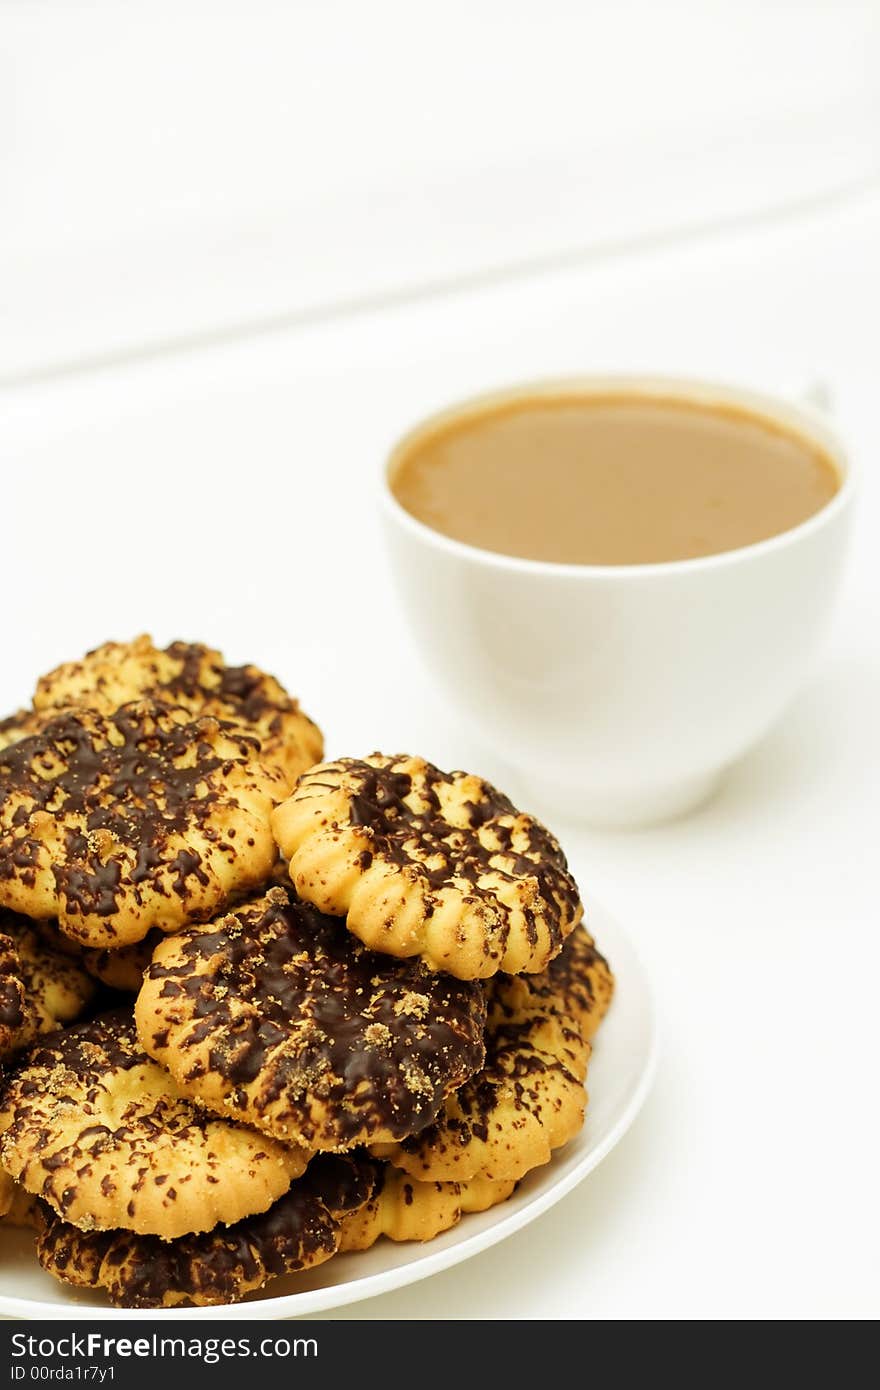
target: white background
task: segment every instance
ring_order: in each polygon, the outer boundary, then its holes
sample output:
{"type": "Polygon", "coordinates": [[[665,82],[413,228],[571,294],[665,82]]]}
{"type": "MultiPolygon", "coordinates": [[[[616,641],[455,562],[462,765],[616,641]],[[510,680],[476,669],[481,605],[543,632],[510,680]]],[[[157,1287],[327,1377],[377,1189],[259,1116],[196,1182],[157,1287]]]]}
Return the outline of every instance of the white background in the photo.
{"type": "Polygon", "coordinates": [[[111,635],[196,636],[277,671],[323,724],[331,754],[405,748],[492,776],[493,764],[434,695],[413,653],[386,570],[375,506],[377,471],[387,444],[419,415],[453,397],[515,378],[592,369],[682,370],[794,393],[823,383],[863,476],[860,517],[834,635],[813,680],[774,733],[732,773],[720,797],[700,815],[656,831],[612,836],[556,825],[584,882],[630,930],[655,982],[665,1046],[655,1091],[630,1136],[578,1192],[510,1242],[424,1284],[353,1307],[348,1317],[809,1317],[877,1314],[877,785],[880,762],[878,324],[880,320],[880,131],[876,5],[786,4],[707,5],[535,6],[403,7],[310,6],[0,2],[2,125],[0,499],[6,576],[0,710],[26,700],[37,672],[111,635]]]}

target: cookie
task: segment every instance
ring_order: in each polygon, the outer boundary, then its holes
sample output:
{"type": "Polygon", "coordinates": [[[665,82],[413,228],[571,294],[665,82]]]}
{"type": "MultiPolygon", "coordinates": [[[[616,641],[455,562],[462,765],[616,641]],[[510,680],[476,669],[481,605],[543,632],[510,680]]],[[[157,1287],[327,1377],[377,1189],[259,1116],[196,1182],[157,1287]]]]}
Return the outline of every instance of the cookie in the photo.
{"type": "Polygon", "coordinates": [[[26,1045],[33,1035],[27,1002],[26,990],[22,976],[22,966],[14,940],[8,934],[0,932],[0,1059],[9,1056],[19,1047],[26,1045]]]}
{"type": "Polygon", "coordinates": [[[144,973],[151,962],[155,947],[164,937],[164,932],[152,928],[141,941],[116,949],[106,949],[88,948],[82,951],[82,962],[86,971],[97,980],[117,991],[136,994],[141,988],[144,973]]]}
{"type": "Polygon", "coordinates": [[[38,1199],[12,1180],[9,1175],[0,1170],[0,1223],[8,1226],[38,1229],[38,1199]]]}
{"type": "Polygon", "coordinates": [[[324,750],[321,732],[276,679],[252,665],[228,666],[219,652],[201,644],[176,641],[164,649],[157,649],[149,636],[143,635],[128,643],[109,642],[88,653],[82,660],[64,664],[39,680],[33,702],[36,711],[81,704],[109,714],[128,702],[145,698],[183,707],[193,715],[209,715],[239,724],[260,739],[262,762],[279,769],[291,787],[300,773],[320,759],[324,750]]]}
{"type": "Polygon", "coordinates": [[[374,1195],[364,1206],[344,1219],[340,1251],[357,1251],[369,1248],[383,1235],[394,1241],[426,1241],[454,1226],[465,1213],[483,1211],[504,1201],[511,1195],[516,1185],[514,1181],[492,1181],[480,1178],[469,1182],[425,1182],[413,1179],[391,1167],[385,1167],[374,1195]]]}
{"type": "Polygon", "coordinates": [[[375,1166],[350,1157],[321,1156],[313,1160],[308,1169],[267,1212],[200,1235],[186,1235],[170,1241],[119,1231],[86,1233],[46,1212],[36,1251],[43,1267],[59,1279],[79,1287],[104,1288],[114,1305],[135,1308],[217,1305],[236,1301],[263,1288],[270,1280],[316,1266],[337,1252],[343,1222],[372,1196],[376,1182],[375,1166]]]}
{"type": "Polygon", "coordinates": [[[4,1171],[0,1168],[0,1223],[8,1226],[37,1228],[37,1199],[27,1192],[4,1171]]]}
{"type": "Polygon", "coordinates": [[[31,710],[20,710],[0,720],[0,751],[22,739],[40,731],[45,722],[45,718],[31,710]]]}
{"type": "Polygon", "coordinates": [[[549,1161],[552,1152],[569,1141],[581,1129],[587,1099],[584,1087],[592,1037],[609,1004],[613,988],[613,975],[583,926],[577,928],[545,973],[515,977],[499,975],[487,984],[488,1008],[485,1068],[446,1100],[440,1120],[417,1136],[396,1145],[378,1145],[373,1151],[415,1178],[427,1181],[518,1180],[532,1169],[549,1161]]]}
{"type": "Polygon", "coordinates": [[[259,744],[237,726],[208,717],[192,720],[183,710],[144,701],[105,715],[87,709],[65,712],[48,722],[41,732],[0,751],[0,904],[36,918],[56,918],[62,931],[85,946],[116,948],[142,939],[153,926],[169,932],[191,921],[207,920],[237,892],[261,884],[278,856],[268,820],[285,783],[280,775],[259,763],[259,744]]]}
{"type": "Polygon", "coordinates": [[[293,794],[276,810],[272,824],[298,894],[325,912],[345,917],[350,930],[370,948],[401,957],[418,956],[431,968],[465,979],[488,978],[500,970],[510,973],[542,971],[583,915],[578,890],[557,841],[537,820],[516,810],[509,800],[480,778],[460,772],[444,773],[418,757],[374,755],[364,760],[344,759],[313,768],[301,778],[293,794]]]}
{"type": "Polygon", "coordinates": [[[207,1113],[181,1094],[171,1078],[146,1056],[139,1046],[130,1010],[119,1010],[55,1033],[33,1047],[5,1089],[0,1106],[0,1164],[28,1192],[39,1195],[68,1222],[84,1229],[124,1229],[169,1239],[266,1210],[304,1169],[309,1155],[294,1147],[281,1145],[248,1128],[207,1113]]]}
{"type": "Polygon", "coordinates": [[[17,1186],[12,1176],[0,1167],[0,1219],[5,1218],[12,1206],[17,1186]]]}
{"type": "Polygon", "coordinates": [[[281,1140],[293,1140],[322,1151],[340,1151],[371,1140],[392,1140],[419,1131],[434,1119],[447,1095],[483,1065],[485,1002],[480,986],[431,973],[418,962],[399,961],[365,950],[337,919],[329,918],[277,886],[261,897],[209,925],[187,930],[158,944],[135,1007],[139,1033],[146,1051],[168,1069],[183,1090],[216,1111],[225,1111],[281,1140]]]}
{"type": "Polygon", "coordinates": [[[0,908],[0,1057],[5,1057],[26,1046],[36,1038],[80,1017],[92,1000],[97,986],[80,964],[55,943],[60,934],[48,924],[37,924],[15,913],[0,908]]]}

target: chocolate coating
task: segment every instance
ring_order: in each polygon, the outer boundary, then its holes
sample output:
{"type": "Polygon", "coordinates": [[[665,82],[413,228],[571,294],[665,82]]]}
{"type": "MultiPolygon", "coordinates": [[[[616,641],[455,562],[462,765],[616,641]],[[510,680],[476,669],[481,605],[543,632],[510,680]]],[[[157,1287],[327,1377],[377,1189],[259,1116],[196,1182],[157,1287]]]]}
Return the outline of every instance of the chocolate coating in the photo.
{"type": "Polygon", "coordinates": [[[418,962],[396,960],[367,950],[346,932],[344,925],[277,887],[208,927],[191,929],[159,945],[137,1004],[138,1029],[147,1051],[167,1066],[183,1088],[212,1106],[223,1102],[236,1115],[278,1137],[294,1137],[316,1149],[347,1149],[379,1133],[391,1137],[415,1133],[433,1120],[446,1094],[482,1065],[485,1003],[480,987],[431,973],[418,962]]]}
{"type": "Polygon", "coordinates": [[[31,710],[20,710],[0,720],[0,750],[17,742],[21,739],[39,731],[44,721],[40,715],[31,710]]]}
{"type": "Polygon", "coordinates": [[[250,725],[263,727],[267,732],[277,735],[282,729],[282,716],[298,709],[297,703],[285,694],[280,686],[256,667],[249,665],[235,667],[227,666],[202,644],[175,641],[165,649],[166,655],[179,664],[179,672],[168,680],[165,688],[174,703],[182,703],[190,708],[209,699],[219,700],[229,710],[229,716],[250,725]],[[204,673],[206,661],[209,667],[211,685],[207,684],[204,673]]]}
{"type": "Polygon", "coordinates": [[[367,829],[385,858],[400,867],[406,866],[437,891],[455,877],[477,891],[481,878],[491,872],[513,881],[522,877],[537,878],[553,928],[562,940],[560,923],[564,909],[573,917],[580,899],[559,844],[538,821],[529,821],[526,853],[513,847],[511,827],[505,820],[520,815],[509,798],[488,783],[482,781],[480,798],[466,803],[465,825],[451,825],[440,800],[440,788],[454,786],[464,773],[446,773],[427,762],[415,788],[410,773],[395,771],[393,758],[387,766],[375,766],[353,759],[340,759],[338,765],[357,775],[357,790],[351,797],[351,824],[367,829]],[[494,844],[488,845],[466,831],[475,831],[493,822],[494,844]],[[407,800],[416,789],[420,805],[417,811],[407,800]]]}

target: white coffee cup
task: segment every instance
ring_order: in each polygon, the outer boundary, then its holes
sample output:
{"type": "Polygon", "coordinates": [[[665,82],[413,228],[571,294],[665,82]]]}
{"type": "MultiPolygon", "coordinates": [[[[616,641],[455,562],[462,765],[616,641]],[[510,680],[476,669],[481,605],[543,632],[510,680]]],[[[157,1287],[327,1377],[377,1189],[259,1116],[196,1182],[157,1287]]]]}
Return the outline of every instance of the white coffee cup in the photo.
{"type": "Polygon", "coordinates": [[[824,417],[808,408],[741,389],[697,380],[618,375],[537,383],[467,401],[422,423],[397,445],[386,464],[382,494],[388,541],[399,590],[427,664],[453,705],[500,758],[513,766],[538,806],[595,824],[631,826],[677,817],[710,797],[726,769],[767,731],[802,685],[829,619],[845,552],[855,484],[844,447],[824,417]],[[613,566],[550,563],[505,556],[458,542],[420,523],[399,504],[390,487],[397,468],[418,441],[455,419],[519,398],[606,395],[616,392],[738,407],[819,443],[840,471],[841,486],[828,504],[805,522],[770,539],[739,549],[676,562],[613,566]]]}

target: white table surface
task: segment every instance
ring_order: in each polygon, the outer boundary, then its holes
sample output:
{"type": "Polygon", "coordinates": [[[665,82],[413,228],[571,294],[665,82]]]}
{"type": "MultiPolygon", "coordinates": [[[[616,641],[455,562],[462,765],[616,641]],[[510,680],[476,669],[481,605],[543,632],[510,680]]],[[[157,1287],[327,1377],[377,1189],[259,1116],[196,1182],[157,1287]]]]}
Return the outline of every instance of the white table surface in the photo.
{"type": "Polygon", "coordinates": [[[27,698],[36,673],[102,639],[141,631],[202,638],[278,671],[325,727],[330,753],[407,749],[491,775],[494,763],[435,696],[416,659],[385,568],[375,506],[377,465],[389,441],[416,416],[451,397],[509,379],[584,369],[645,368],[725,376],[784,391],[826,381],[864,477],[860,521],[834,633],[814,678],[776,730],[732,772],[719,798],[696,817],[642,834],[599,834],[560,823],[556,827],[584,882],[626,925],[655,981],[664,1049],[654,1092],[630,1135],[578,1191],[509,1242],[425,1283],[346,1309],[345,1316],[371,1318],[815,1317],[877,1314],[877,1188],[878,772],[880,768],[878,365],[880,199],[874,196],[819,215],[302,329],[10,391],[0,398],[2,533],[6,575],[0,709],[27,698]]]}

